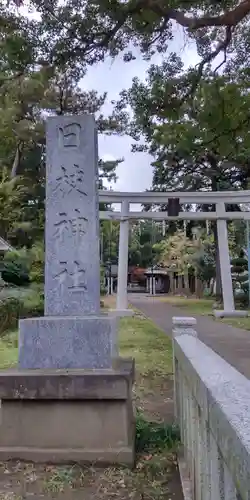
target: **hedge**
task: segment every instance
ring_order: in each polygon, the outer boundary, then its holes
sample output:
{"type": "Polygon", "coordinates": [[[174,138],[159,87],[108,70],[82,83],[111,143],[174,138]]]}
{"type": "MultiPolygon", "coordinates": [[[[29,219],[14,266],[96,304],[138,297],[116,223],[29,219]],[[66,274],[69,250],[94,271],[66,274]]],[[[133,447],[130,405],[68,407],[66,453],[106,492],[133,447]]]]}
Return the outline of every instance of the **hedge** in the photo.
{"type": "MultiPolygon", "coordinates": [[[[37,294],[25,299],[11,298],[7,298],[0,301],[0,336],[6,333],[12,329],[16,329],[18,325],[18,320],[22,318],[26,318],[44,316],[44,297],[43,293],[37,294]]],[[[104,306],[104,302],[103,301],[99,302],[102,309],[104,306]]]]}
{"type": "Polygon", "coordinates": [[[17,328],[19,319],[22,318],[36,317],[44,315],[44,303],[42,295],[37,295],[36,297],[24,300],[16,298],[7,298],[0,301],[0,335],[5,333],[9,330],[17,328]]]}

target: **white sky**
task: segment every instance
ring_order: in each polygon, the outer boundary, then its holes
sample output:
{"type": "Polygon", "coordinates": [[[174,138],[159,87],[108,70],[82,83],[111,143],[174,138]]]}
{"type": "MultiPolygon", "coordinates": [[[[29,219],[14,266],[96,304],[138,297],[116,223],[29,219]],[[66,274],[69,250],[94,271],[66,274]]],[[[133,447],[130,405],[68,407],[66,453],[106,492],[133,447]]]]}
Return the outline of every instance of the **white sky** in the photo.
{"type": "MultiPolygon", "coordinates": [[[[119,165],[117,170],[118,180],[114,186],[114,190],[125,191],[143,191],[151,187],[152,175],[152,168],[150,164],[152,159],[148,154],[142,153],[131,153],[131,146],[132,141],[130,137],[104,136],[99,136],[99,155],[105,160],[114,159],[124,157],[124,162],[119,165]]],[[[138,56],[136,60],[129,63],[124,63],[121,56],[117,57],[115,61],[112,62],[108,59],[103,63],[89,69],[88,73],[83,82],[86,89],[94,89],[100,92],[108,91],[107,103],[104,108],[107,112],[113,108],[109,103],[112,99],[117,99],[121,90],[130,87],[134,76],[138,76],[141,80],[145,78],[147,70],[152,63],[161,63],[162,56],[158,55],[150,62],[144,62],[138,50],[138,56]]],[[[176,41],[170,45],[170,51],[177,51],[182,56],[185,66],[194,65],[198,62],[198,58],[195,47],[190,45],[185,48],[185,43],[181,29],[176,28],[176,41]]]]}

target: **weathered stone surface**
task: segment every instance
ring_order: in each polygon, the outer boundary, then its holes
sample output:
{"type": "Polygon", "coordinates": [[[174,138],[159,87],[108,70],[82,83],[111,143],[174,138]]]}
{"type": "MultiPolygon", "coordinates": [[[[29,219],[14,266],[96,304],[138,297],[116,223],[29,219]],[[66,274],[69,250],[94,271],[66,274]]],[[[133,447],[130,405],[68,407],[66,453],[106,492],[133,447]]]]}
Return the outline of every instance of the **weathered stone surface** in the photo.
{"type": "Polygon", "coordinates": [[[196,318],[192,317],[187,317],[181,316],[179,317],[173,317],[172,322],[173,320],[173,325],[176,326],[180,327],[182,326],[184,327],[195,326],[197,325],[197,321],[196,318]]]}
{"type": "Polygon", "coordinates": [[[191,317],[173,317],[173,328],[172,332],[173,338],[180,335],[187,335],[185,334],[191,335],[195,337],[197,337],[197,331],[196,329],[197,321],[195,318],[191,317]]]}
{"type": "Polygon", "coordinates": [[[114,357],[112,361],[112,366],[115,371],[121,372],[125,374],[128,373],[130,374],[132,382],[134,383],[135,379],[135,362],[134,358],[128,358],[114,357]]]}
{"type": "Polygon", "coordinates": [[[112,368],[112,358],[117,355],[116,339],[117,325],[117,318],[106,316],[64,317],[54,317],[32,318],[20,320],[19,325],[19,369],[41,369],[52,368],[56,369],[71,368],[83,368],[87,369],[96,368],[112,368]]]}
{"type": "MultiPolygon", "coordinates": [[[[106,448],[88,448],[84,446],[79,446],[75,448],[68,446],[57,448],[29,446],[17,446],[7,445],[3,447],[0,446],[0,458],[2,462],[6,462],[10,460],[17,460],[38,463],[61,464],[59,465],[76,463],[82,465],[90,465],[94,464],[98,467],[104,467],[112,465],[117,465],[126,466],[133,468],[135,464],[135,452],[133,442],[127,447],[113,447],[108,444],[108,435],[106,448]]],[[[64,405],[61,405],[58,412],[60,416],[64,413],[64,405]]],[[[8,409],[7,418],[8,420],[10,411],[15,412],[19,410],[16,408],[8,409]]],[[[114,411],[114,418],[121,418],[117,411],[114,411]]],[[[35,422],[34,428],[37,434],[39,430],[35,422]]],[[[25,423],[28,421],[27,416],[23,411],[25,423]]],[[[40,416],[41,420],[43,414],[39,407],[40,416]]],[[[83,422],[84,415],[80,414],[79,416],[83,422]]],[[[95,429],[91,428],[91,432],[95,435],[95,429]]],[[[52,431],[48,433],[50,438],[53,432],[53,427],[52,431]]],[[[90,432],[85,426],[85,432],[90,432]]],[[[88,415],[88,418],[91,419],[92,415],[88,415]]],[[[39,422],[40,426],[43,423],[39,422]]]]}
{"type": "Polygon", "coordinates": [[[134,361],[118,359],[117,328],[117,316],[106,314],[100,315],[100,287],[98,198],[97,185],[98,180],[96,131],[93,117],[85,115],[81,117],[55,117],[48,120],[47,129],[46,239],[45,294],[45,317],[19,320],[19,370],[0,372],[1,425],[0,430],[0,460],[15,459],[57,463],[82,462],[104,464],[125,464],[133,466],[135,457],[134,449],[135,423],[132,400],[132,386],[134,379],[134,361]]]}
{"type": "Polygon", "coordinates": [[[97,182],[98,178],[97,163],[97,138],[94,117],[90,115],[54,117],[47,119],[46,152],[47,165],[46,170],[46,239],[45,290],[45,316],[81,316],[89,313],[98,314],[100,309],[100,276],[99,253],[99,222],[97,182]]]}
{"type": "Polygon", "coordinates": [[[46,218],[45,240],[46,244],[45,261],[45,317],[20,321],[19,334],[19,367],[23,369],[64,368],[107,368],[112,366],[112,357],[119,355],[116,337],[116,319],[100,314],[100,275],[99,242],[98,172],[97,141],[96,128],[93,116],[84,115],[79,116],[54,117],[47,119],[46,218]]]}
{"type": "Polygon", "coordinates": [[[67,400],[96,399],[100,400],[105,399],[128,399],[130,390],[128,382],[133,382],[134,376],[134,360],[120,358],[113,361],[113,369],[106,369],[84,370],[77,369],[61,370],[17,370],[15,369],[0,371],[0,400],[15,400],[19,399],[24,400],[67,400]]]}
{"type": "Polygon", "coordinates": [[[0,373],[1,420],[0,433],[0,460],[17,459],[37,462],[62,463],[98,463],[98,465],[115,464],[125,464],[133,466],[135,458],[134,442],[135,430],[135,420],[132,401],[132,380],[133,362],[128,360],[123,364],[121,359],[118,363],[122,370],[93,370],[89,371],[77,370],[29,370],[25,371],[11,370],[0,373]]]}
{"type": "MultiPolygon", "coordinates": [[[[183,335],[174,338],[174,349],[175,357],[178,363],[178,369],[192,396],[194,404],[198,411],[200,420],[206,427],[214,444],[214,452],[210,451],[210,461],[212,465],[216,463],[216,452],[219,456],[221,461],[227,465],[227,472],[230,476],[230,488],[232,483],[236,486],[239,498],[248,498],[250,490],[250,381],[203,343],[189,335],[183,335]]],[[[214,489],[216,484],[216,469],[209,472],[210,481],[214,489]]],[[[184,413],[181,418],[183,424],[189,433],[188,421],[186,422],[184,413]]],[[[196,429],[194,439],[197,440],[197,427],[196,429]]],[[[229,487],[223,481],[223,488],[229,487]]],[[[212,447],[211,442],[207,451],[212,447]]],[[[217,498],[226,498],[222,495],[217,498]]],[[[217,497],[213,494],[211,498],[217,497]]]]}
{"type": "Polygon", "coordinates": [[[213,313],[216,318],[237,317],[247,317],[249,313],[247,312],[249,311],[239,310],[234,310],[230,311],[222,310],[214,310],[213,313]]]}

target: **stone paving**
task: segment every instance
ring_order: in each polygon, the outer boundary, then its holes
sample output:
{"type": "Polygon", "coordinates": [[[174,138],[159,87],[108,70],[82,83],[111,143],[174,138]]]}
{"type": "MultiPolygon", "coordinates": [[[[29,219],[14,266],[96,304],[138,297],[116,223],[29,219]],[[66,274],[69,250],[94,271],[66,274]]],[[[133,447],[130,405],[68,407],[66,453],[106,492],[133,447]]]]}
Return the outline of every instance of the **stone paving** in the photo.
{"type": "Polygon", "coordinates": [[[171,335],[172,329],[172,320],[173,316],[191,316],[197,318],[197,330],[199,339],[216,352],[239,371],[250,379],[250,331],[243,330],[217,321],[210,317],[195,315],[182,310],[156,298],[143,295],[129,294],[129,302],[146,315],[169,335],[171,335]]]}

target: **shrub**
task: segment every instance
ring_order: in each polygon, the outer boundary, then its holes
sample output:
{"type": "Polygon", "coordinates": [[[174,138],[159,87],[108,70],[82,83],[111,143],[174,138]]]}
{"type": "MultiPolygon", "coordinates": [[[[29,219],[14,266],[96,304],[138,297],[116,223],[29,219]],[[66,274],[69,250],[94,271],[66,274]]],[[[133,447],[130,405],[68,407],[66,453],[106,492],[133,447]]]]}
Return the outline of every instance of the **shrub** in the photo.
{"type": "Polygon", "coordinates": [[[37,243],[33,245],[30,251],[31,266],[30,271],[30,277],[32,282],[41,284],[44,283],[44,260],[45,256],[44,251],[44,244],[42,241],[38,241],[37,243]]]}
{"type": "Polygon", "coordinates": [[[11,298],[7,299],[1,300],[0,305],[0,332],[1,334],[7,330],[16,328],[18,320],[20,316],[21,310],[23,305],[21,301],[18,299],[14,298],[11,298]]]}
{"type": "Polygon", "coordinates": [[[249,306],[249,287],[248,266],[248,262],[246,254],[244,249],[241,249],[238,257],[231,259],[231,270],[233,282],[233,286],[236,306],[244,309],[249,306]]]}
{"type": "Polygon", "coordinates": [[[42,292],[31,295],[23,300],[23,307],[21,311],[21,318],[34,317],[44,316],[44,296],[43,292],[42,292]]]}
{"type": "Polygon", "coordinates": [[[6,283],[18,286],[28,286],[30,282],[30,280],[28,272],[19,265],[13,262],[8,263],[4,264],[4,267],[2,271],[2,278],[6,283]]]}
{"type": "Polygon", "coordinates": [[[25,299],[11,298],[7,298],[0,301],[0,334],[3,334],[9,330],[18,327],[18,319],[23,318],[43,316],[44,312],[44,303],[43,298],[41,294],[36,294],[25,299]]]}
{"type": "Polygon", "coordinates": [[[136,440],[135,447],[137,453],[148,452],[153,452],[157,450],[161,450],[165,448],[173,449],[180,441],[180,435],[178,427],[174,425],[167,425],[166,423],[158,422],[151,422],[145,419],[145,418],[141,412],[137,410],[136,421],[136,440]]]}
{"type": "Polygon", "coordinates": [[[19,286],[25,286],[32,282],[40,284],[44,284],[44,246],[43,241],[38,241],[29,249],[24,248],[17,251],[7,252],[1,265],[2,277],[5,282],[19,286]]]}
{"type": "Polygon", "coordinates": [[[3,260],[1,264],[2,279],[7,283],[12,284],[18,286],[26,286],[30,283],[29,274],[30,268],[29,257],[26,249],[23,249],[19,251],[11,251],[6,253],[3,260]]]}

